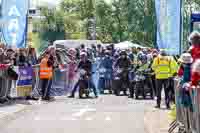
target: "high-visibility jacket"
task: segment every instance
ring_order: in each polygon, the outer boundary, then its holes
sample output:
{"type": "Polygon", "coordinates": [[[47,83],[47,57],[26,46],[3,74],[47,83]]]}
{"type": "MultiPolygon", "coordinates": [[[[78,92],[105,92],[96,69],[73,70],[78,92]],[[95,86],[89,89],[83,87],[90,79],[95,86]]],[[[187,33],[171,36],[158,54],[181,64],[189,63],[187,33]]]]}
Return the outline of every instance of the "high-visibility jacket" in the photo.
{"type": "Polygon", "coordinates": [[[47,58],[43,58],[41,61],[40,66],[40,79],[52,79],[52,74],[53,72],[52,67],[49,67],[47,61],[48,63],[48,59],[47,58]]]}
{"type": "Polygon", "coordinates": [[[166,56],[160,56],[159,54],[159,56],[155,58],[152,65],[152,69],[154,70],[156,77],[156,79],[167,79],[173,76],[175,72],[176,74],[178,67],[176,61],[170,57],[166,56]]]}
{"type": "Polygon", "coordinates": [[[169,77],[173,77],[176,72],[177,74],[179,67],[179,66],[175,59],[173,57],[169,57],[170,59],[170,73],[169,77]]]}

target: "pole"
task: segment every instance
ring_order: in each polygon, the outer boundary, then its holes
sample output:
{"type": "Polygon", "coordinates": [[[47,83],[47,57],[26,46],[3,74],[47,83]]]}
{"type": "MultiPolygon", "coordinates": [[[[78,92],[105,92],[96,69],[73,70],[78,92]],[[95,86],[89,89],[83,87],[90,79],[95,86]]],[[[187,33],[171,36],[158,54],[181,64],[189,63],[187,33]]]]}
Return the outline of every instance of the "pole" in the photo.
{"type": "Polygon", "coordinates": [[[27,23],[26,21],[26,29],[25,38],[26,36],[25,41],[25,48],[27,45],[29,36],[28,35],[29,19],[29,14],[30,4],[30,0],[27,0],[28,8],[26,16],[27,21],[26,19],[27,23]]]}
{"type": "Polygon", "coordinates": [[[183,53],[182,52],[183,41],[184,31],[183,24],[184,26],[184,0],[180,0],[180,43],[179,54],[183,53]]]}

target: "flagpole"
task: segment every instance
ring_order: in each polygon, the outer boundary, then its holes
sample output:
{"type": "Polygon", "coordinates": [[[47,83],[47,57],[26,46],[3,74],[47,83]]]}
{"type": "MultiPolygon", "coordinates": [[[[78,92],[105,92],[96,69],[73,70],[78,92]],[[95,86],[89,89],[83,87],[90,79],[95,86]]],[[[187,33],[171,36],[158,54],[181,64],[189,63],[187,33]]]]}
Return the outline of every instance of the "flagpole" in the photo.
{"type": "Polygon", "coordinates": [[[26,31],[25,36],[26,34],[25,43],[25,48],[27,46],[28,40],[28,34],[29,20],[29,14],[30,4],[30,0],[26,0],[29,2],[27,2],[28,6],[28,8],[26,16],[26,22],[27,20],[26,25],[26,31]]]}
{"type": "Polygon", "coordinates": [[[184,30],[184,25],[183,27],[184,23],[184,0],[180,0],[180,46],[179,53],[181,56],[183,46],[183,42],[184,30]]]}

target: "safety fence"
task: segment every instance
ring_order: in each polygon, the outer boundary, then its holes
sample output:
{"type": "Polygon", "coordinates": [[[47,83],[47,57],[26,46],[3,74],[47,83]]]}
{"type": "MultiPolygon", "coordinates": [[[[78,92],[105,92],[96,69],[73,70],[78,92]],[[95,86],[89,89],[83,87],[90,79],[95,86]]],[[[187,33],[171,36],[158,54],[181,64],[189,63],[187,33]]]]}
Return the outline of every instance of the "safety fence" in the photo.
{"type": "Polygon", "coordinates": [[[171,133],[178,127],[178,133],[200,133],[200,87],[194,88],[189,91],[187,95],[184,94],[183,89],[184,89],[180,79],[178,78],[176,78],[174,79],[175,83],[175,89],[176,107],[176,120],[173,122],[171,124],[168,132],[171,133]]]}
{"type": "MultiPolygon", "coordinates": [[[[40,69],[38,64],[33,66],[21,67],[16,66],[12,68],[18,75],[17,81],[10,77],[12,77],[13,76],[8,76],[8,68],[10,67],[1,67],[0,65],[0,99],[9,95],[13,98],[18,98],[30,96],[35,96],[37,97],[41,95],[41,91],[39,73],[40,69]]],[[[54,69],[53,73],[52,86],[50,91],[50,95],[53,96],[62,96],[66,95],[71,92],[74,86],[77,82],[79,78],[79,73],[75,72],[74,68],[77,66],[75,66],[71,67],[70,64],[66,64],[68,65],[61,65],[63,66],[55,69],[54,69]]],[[[92,72],[93,70],[93,76],[92,76],[95,86],[98,87],[98,72],[96,71],[97,63],[93,63],[92,72]]]]}

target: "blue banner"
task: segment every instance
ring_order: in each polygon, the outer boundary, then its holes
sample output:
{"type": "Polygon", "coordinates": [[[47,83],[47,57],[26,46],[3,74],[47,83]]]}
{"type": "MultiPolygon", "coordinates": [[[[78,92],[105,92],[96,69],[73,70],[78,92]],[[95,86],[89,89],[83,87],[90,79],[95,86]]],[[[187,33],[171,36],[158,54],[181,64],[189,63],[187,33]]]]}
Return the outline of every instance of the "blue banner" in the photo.
{"type": "Polygon", "coordinates": [[[19,73],[17,74],[19,74],[19,78],[17,84],[17,86],[27,86],[27,85],[31,86],[32,84],[33,71],[32,67],[19,67],[18,69],[19,73]]]}
{"type": "Polygon", "coordinates": [[[2,28],[3,38],[4,39],[6,44],[10,47],[19,48],[24,48],[25,46],[26,35],[27,29],[27,23],[28,5],[28,0],[3,0],[2,3],[2,20],[3,24],[2,28]]]}
{"type": "Polygon", "coordinates": [[[180,52],[181,34],[181,0],[155,0],[156,13],[157,19],[157,45],[159,49],[163,49],[167,51],[168,54],[173,55],[178,55],[180,52]]]}

